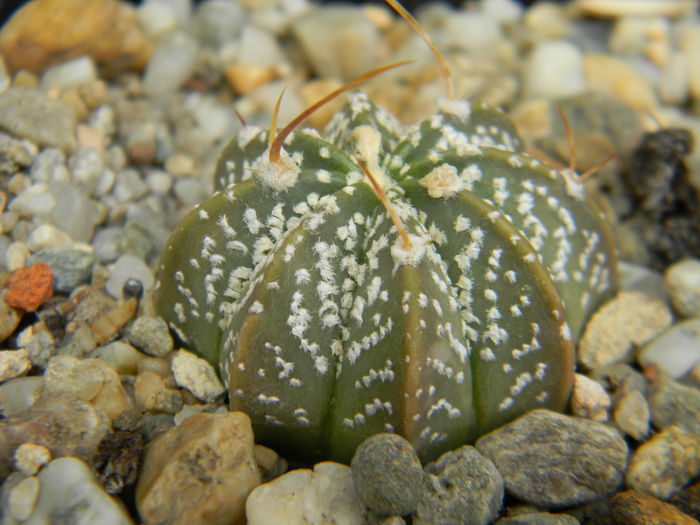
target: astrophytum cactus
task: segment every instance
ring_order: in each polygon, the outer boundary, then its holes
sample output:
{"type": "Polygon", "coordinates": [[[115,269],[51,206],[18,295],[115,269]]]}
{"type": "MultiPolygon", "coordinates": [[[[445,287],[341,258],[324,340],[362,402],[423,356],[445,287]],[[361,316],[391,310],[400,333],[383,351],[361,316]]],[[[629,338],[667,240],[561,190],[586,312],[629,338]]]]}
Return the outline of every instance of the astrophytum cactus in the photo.
{"type": "Polygon", "coordinates": [[[155,294],[156,308],[186,345],[216,365],[228,389],[231,409],[245,411],[252,419],[256,440],[294,458],[350,460],[358,443],[375,432],[396,432],[408,438],[425,462],[535,408],[563,409],[570,391],[574,368],[573,347],[586,319],[613,286],[614,263],[612,243],[604,219],[575,174],[550,169],[521,151],[521,141],[503,112],[462,100],[444,100],[435,115],[407,130],[363,93],[353,92],[346,107],[334,117],[323,137],[313,130],[292,131],[276,149],[268,133],[248,125],[224,150],[216,172],[218,192],[190,213],[174,233],[162,257],[155,294]]]}

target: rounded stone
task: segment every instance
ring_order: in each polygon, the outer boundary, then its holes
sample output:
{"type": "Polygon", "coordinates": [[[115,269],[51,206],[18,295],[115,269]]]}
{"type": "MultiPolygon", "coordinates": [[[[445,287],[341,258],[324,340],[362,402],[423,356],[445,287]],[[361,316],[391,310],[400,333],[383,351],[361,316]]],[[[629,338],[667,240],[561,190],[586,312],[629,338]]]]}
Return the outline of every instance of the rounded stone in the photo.
{"type": "Polygon", "coordinates": [[[359,498],[372,510],[381,515],[404,515],[414,512],[425,490],[424,475],[420,461],[412,445],[404,438],[396,434],[382,433],[366,439],[357,449],[351,463],[354,486],[359,498]]]}

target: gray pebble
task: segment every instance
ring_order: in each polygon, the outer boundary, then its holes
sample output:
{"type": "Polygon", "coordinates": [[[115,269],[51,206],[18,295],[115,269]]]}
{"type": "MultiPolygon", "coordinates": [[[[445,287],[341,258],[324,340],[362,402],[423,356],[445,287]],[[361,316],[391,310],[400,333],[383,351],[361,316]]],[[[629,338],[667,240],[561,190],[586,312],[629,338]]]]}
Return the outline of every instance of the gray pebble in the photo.
{"type": "Polygon", "coordinates": [[[95,64],[93,60],[88,54],[75,59],[66,61],[50,67],[44,71],[41,80],[41,84],[42,88],[48,91],[52,88],[58,88],[65,90],[76,88],[89,83],[97,79],[97,72],[95,64]]]}
{"type": "Polygon", "coordinates": [[[665,429],[673,425],[677,425],[695,434],[700,436],[700,389],[683,385],[667,377],[663,377],[653,385],[649,400],[652,416],[652,422],[657,429],[665,429]]]}
{"type": "Polygon", "coordinates": [[[650,416],[650,411],[648,403],[642,394],[637,390],[631,390],[619,398],[615,404],[614,413],[614,420],[621,430],[636,440],[640,440],[647,436],[649,432],[650,416]]]}
{"type": "Polygon", "coordinates": [[[94,194],[106,166],[104,153],[94,147],[84,146],[78,149],[71,157],[69,161],[69,165],[73,182],[78,185],[89,194],[94,194]]]}
{"type": "Polygon", "coordinates": [[[75,288],[89,280],[94,262],[94,257],[92,253],[84,250],[54,250],[49,249],[36,252],[28,258],[27,264],[34,264],[42,261],[47,263],[55,277],[54,288],[58,293],[69,293],[75,288]]]}
{"type": "Polygon", "coordinates": [[[2,132],[0,132],[0,173],[4,174],[11,175],[23,168],[31,166],[38,153],[38,147],[29,140],[22,140],[2,132]]]}
{"type": "Polygon", "coordinates": [[[600,383],[606,390],[612,394],[613,399],[617,399],[630,390],[637,390],[646,395],[648,388],[648,383],[645,377],[640,373],[627,364],[620,363],[603,366],[592,371],[590,377],[600,383]]]}
{"type": "Polygon", "coordinates": [[[404,438],[396,434],[380,433],[368,438],[357,448],[351,464],[354,486],[359,498],[372,510],[378,514],[385,516],[397,515],[402,516],[412,513],[416,508],[425,490],[423,470],[419,459],[413,446],[404,438]]]}
{"type": "Polygon", "coordinates": [[[31,88],[12,87],[0,94],[0,127],[19,137],[26,138],[39,145],[57,147],[65,151],[72,151],[78,146],[75,133],[76,127],[76,117],[74,111],[61,101],[50,98],[41,89],[31,88]]]}
{"type": "Polygon", "coordinates": [[[161,40],[149,62],[143,77],[143,88],[146,93],[153,96],[160,96],[175,91],[191,74],[195,65],[198,48],[197,42],[190,36],[184,32],[174,32],[161,40]]]}
{"type": "Polygon", "coordinates": [[[142,197],[148,193],[148,186],[144,183],[139,174],[135,169],[128,168],[119,172],[116,177],[116,183],[112,192],[119,202],[132,202],[142,197]]]}
{"type": "Polygon", "coordinates": [[[486,525],[495,519],[503,502],[504,490],[504,480],[492,461],[482,456],[474,447],[466,445],[452,451],[448,452],[426,467],[428,494],[419,504],[413,519],[415,525],[486,525]]]}
{"type": "Polygon", "coordinates": [[[700,259],[685,259],[674,264],[667,268],[665,275],[665,285],[670,297],[671,302],[674,308],[680,315],[688,317],[700,317],[700,259]]]}
{"type": "Polygon", "coordinates": [[[53,181],[48,184],[49,191],[56,204],[50,212],[49,218],[53,225],[70,235],[73,240],[82,243],[89,243],[92,238],[95,227],[101,218],[96,201],[92,200],[85,192],[67,182],[59,181],[53,181]]]}
{"type": "Polygon", "coordinates": [[[169,354],[173,349],[173,341],[168,329],[167,325],[163,319],[159,317],[147,317],[143,316],[138,318],[127,327],[127,337],[132,344],[147,354],[156,357],[163,357],[169,354]]]}
{"type": "Polygon", "coordinates": [[[30,170],[30,177],[35,182],[64,181],[69,180],[69,172],[65,164],[66,160],[65,155],[61,149],[53,147],[49,147],[42,150],[35,158],[30,170]]]}
{"type": "Polygon", "coordinates": [[[593,501],[616,489],[623,479],[628,453],[627,445],[617,431],[603,424],[585,419],[571,417],[543,409],[536,409],[480,438],[475,447],[485,456],[491,459],[503,476],[507,491],[523,501],[539,506],[550,507],[575,505],[593,501]]]}

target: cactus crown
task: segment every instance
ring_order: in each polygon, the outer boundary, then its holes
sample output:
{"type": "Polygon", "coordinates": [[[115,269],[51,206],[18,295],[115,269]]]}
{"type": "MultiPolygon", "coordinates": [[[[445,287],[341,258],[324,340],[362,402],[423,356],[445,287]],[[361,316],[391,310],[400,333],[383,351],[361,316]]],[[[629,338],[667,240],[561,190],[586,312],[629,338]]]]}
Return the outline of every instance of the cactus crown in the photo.
{"type": "Polygon", "coordinates": [[[186,344],[217,365],[229,390],[230,408],[247,412],[252,419],[257,440],[302,459],[332,458],[347,462],[364,437],[389,430],[406,436],[426,462],[536,407],[563,409],[573,378],[573,346],[586,318],[613,286],[614,260],[610,236],[603,217],[578,180],[546,167],[522,152],[521,141],[504,113],[485,105],[451,98],[441,102],[437,114],[407,130],[363,93],[353,92],[346,107],[334,116],[323,136],[312,130],[293,131],[296,121],[278,134],[247,126],[223,150],[216,172],[217,193],[190,212],[174,233],[162,257],[155,297],[157,309],[186,344]]]}

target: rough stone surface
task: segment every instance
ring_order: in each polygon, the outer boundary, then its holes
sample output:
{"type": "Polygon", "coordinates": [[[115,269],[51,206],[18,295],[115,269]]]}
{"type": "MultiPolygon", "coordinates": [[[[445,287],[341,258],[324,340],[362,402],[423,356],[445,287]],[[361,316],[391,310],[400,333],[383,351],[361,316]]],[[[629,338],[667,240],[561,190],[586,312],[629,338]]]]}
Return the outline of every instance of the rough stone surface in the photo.
{"type": "Polygon", "coordinates": [[[196,414],[183,421],[180,426],[171,429],[149,444],[136,490],[136,503],[141,517],[147,523],[193,524],[223,524],[236,523],[244,518],[246,499],[251,490],[260,483],[260,475],[253,456],[253,436],[249,417],[239,411],[223,414],[196,414]]]}
{"type": "Polygon", "coordinates": [[[38,89],[13,87],[0,94],[0,128],[4,129],[18,137],[27,139],[39,145],[56,147],[66,151],[73,151],[77,145],[77,140],[75,135],[76,119],[74,112],[64,103],[50,98],[38,89]]]}
{"type": "Polygon", "coordinates": [[[502,518],[496,521],[496,525],[579,525],[579,520],[572,516],[564,514],[553,514],[541,512],[534,512],[532,513],[525,513],[517,516],[502,518]]]}
{"type": "Polygon", "coordinates": [[[62,293],[68,293],[80,285],[85,283],[89,280],[94,262],[94,256],[90,252],[83,250],[59,250],[48,249],[35,252],[28,258],[28,264],[34,264],[40,262],[45,262],[50,267],[55,279],[54,287],[57,292],[62,293]]]}
{"type": "Polygon", "coordinates": [[[218,378],[214,369],[206,360],[199,358],[192,353],[185,350],[178,350],[174,355],[172,359],[172,372],[176,382],[180,386],[188,390],[199,399],[206,402],[212,402],[225,392],[225,389],[218,378]]]}
{"type": "Polygon", "coordinates": [[[31,367],[31,363],[28,352],[22,348],[18,350],[6,350],[0,351],[0,383],[26,374],[31,367]]]}
{"type": "Polygon", "coordinates": [[[356,492],[361,501],[376,513],[386,516],[395,515],[403,516],[414,512],[425,491],[423,469],[413,446],[404,438],[396,434],[381,433],[366,439],[357,449],[351,463],[354,484],[356,492]]]}
{"type": "Polygon", "coordinates": [[[491,460],[484,457],[473,447],[466,445],[452,451],[448,452],[426,467],[428,494],[419,504],[412,522],[417,525],[448,525],[452,523],[459,523],[465,525],[485,525],[492,522],[496,517],[502,504],[504,493],[504,485],[503,478],[491,460]]]}
{"type": "Polygon", "coordinates": [[[127,329],[127,337],[132,344],[147,354],[156,357],[163,357],[170,353],[173,349],[173,341],[166,323],[159,317],[147,317],[143,316],[137,318],[134,322],[129,325],[127,329]]]}
{"type": "Polygon", "coordinates": [[[618,493],[613,497],[611,506],[612,516],[616,523],[632,525],[697,525],[697,521],[672,505],[659,500],[649,495],[633,490],[629,490],[618,493]]]}
{"type": "Polygon", "coordinates": [[[538,506],[551,507],[569,506],[593,501],[614,490],[622,481],[627,460],[627,445],[617,431],[600,423],[567,416],[543,409],[534,410],[482,437],[476,443],[477,450],[483,455],[492,460],[503,477],[507,491],[520,499],[538,506]]]}
{"type": "Polygon", "coordinates": [[[605,391],[601,384],[581,374],[575,374],[574,383],[571,400],[571,405],[574,415],[590,419],[595,421],[604,422],[608,420],[608,410],[612,404],[609,396],[605,391]]]}
{"type": "Polygon", "coordinates": [[[640,440],[647,436],[649,432],[650,416],[650,409],[646,400],[640,391],[636,390],[631,390],[619,398],[615,404],[614,413],[614,420],[621,430],[636,440],[640,440]]]}
{"type": "Polygon", "coordinates": [[[660,381],[652,386],[652,390],[649,399],[653,425],[659,429],[665,429],[673,425],[677,425],[695,434],[700,436],[700,389],[690,386],[683,385],[666,377],[662,377],[660,381]]]}
{"type": "Polygon", "coordinates": [[[627,486],[666,501],[689,481],[700,474],[700,437],[693,434],[677,426],[672,426],[654,436],[650,440],[640,446],[632,455],[626,477],[627,486]]]}
{"type": "Polygon", "coordinates": [[[51,452],[45,447],[29,443],[24,443],[15,450],[14,458],[16,468],[25,475],[30,476],[35,474],[46,464],[51,460],[51,452]]]}
{"type": "Polygon", "coordinates": [[[354,525],[366,523],[369,511],[358,499],[354,489],[351,468],[334,462],[323,462],[315,465],[313,469],[299,469],[289,472],[270,482],[255,488],[246,501],[246,514],[248,525],[266,525],[274,523],[284,523],[290,525],[323,525],[331,523],[335,525],[354,525]]]}
{"type": "Polygon", "coordinates": [[[578,361],[587,368],[594,368],[630,359],[635,345],[641,345],[649,341],[669,327],[672,321],[672,315],[668,307],[662,302],[637,292],[621,292],[614,299],[607,303],[595,313],[586,327],[578,348],[578,361]]]}

